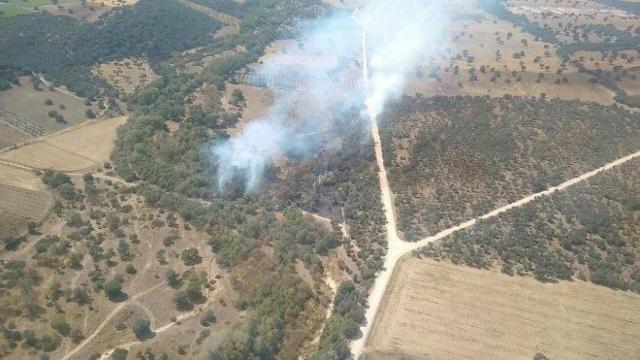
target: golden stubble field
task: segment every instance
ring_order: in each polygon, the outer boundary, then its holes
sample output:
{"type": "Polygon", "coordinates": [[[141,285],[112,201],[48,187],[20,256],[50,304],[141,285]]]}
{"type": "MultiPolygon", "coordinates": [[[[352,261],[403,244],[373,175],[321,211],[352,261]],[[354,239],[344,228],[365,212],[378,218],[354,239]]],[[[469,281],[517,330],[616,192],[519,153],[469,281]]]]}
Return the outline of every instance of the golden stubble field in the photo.
{"type": "Polygon", "coordinates": [[[367,345],[369,351],[365,359],[532,359],[536,353],[543,353],[550,359],[640,359],[640,345],[637,340],[640,333],[640,295],[613,290],[581,281],[546,284],[530,278],[510,277],[501,273],[406,256],[396,268],[367,345]]]}
{"type": "Polygon", "coordinates": [[[0,163],[0,232],[3,236],[10,235],[16,235],[26,231],[26,225],[28,221],[38,221],[45,216],[50,204],[52,200],[52,196],[46,190],[40,179],[31,171],[10,166],[0,163]]]}
{"type": "Polygon", "coordinates": [[[125,116],[93,122],[70,130],[64,131],[23,146],[17,149],[0,153],[0,160],[9,163],[36,169],[51,169],[59,171],[83,171],[99,166],[108,159],[114,146],[117,128],[126,122],[127,118],[125,116]]]}

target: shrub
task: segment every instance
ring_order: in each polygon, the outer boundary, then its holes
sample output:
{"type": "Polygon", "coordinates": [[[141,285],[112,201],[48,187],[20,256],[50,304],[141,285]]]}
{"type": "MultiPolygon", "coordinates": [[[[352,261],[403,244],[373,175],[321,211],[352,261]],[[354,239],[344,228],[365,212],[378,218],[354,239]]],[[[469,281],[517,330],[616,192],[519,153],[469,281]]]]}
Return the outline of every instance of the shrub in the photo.
{"type": "Polygon", "coordinates": [[[120,281],[116,279],[112,279],[105,282],[103,286],[104,291],[106,296],[112,301],[119,301],[125,295],[122,291],[122,285],[120,281]]]}
{"type": "Polygon", "coordinates": [[[201,263],[202,259],[197,249],[195,248],[188,248],[182,251],[182,256],[181,256],[183,263],[187,266],[194,266],[201,263]]]}
{"type": "Polygon", "coordinates": [[[147,319],[137,319],[134,323],[132,327],[132,330],[138,340],[144,340],[149,338],[153,336],[153,332],[150,328],[150,321],[147,319]]]}
{"type": "Polygon", "coordinates": [[[217,321],[217,318],[214,313],[210,310],[204,314],[200,321],[201,325],[207,327],[213,324],[217,321]]]}

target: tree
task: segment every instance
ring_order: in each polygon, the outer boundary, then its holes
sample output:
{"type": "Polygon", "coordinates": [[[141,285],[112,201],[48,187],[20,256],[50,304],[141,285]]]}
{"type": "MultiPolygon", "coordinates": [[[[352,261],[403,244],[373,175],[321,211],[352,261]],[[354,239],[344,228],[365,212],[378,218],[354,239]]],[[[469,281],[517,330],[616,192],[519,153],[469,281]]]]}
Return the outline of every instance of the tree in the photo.
{"type": "Polygon", "coordinates": [[[18,249],[24,238],[20,237],[19,237],[10,236],[2,238],[6,250],[14,251],[18,249]]]}
{"type": "Polygon", "coordinates": [[[37,228],[37,223],[36,223],[33,221],[28,221],[27,224],[27,230],[29,235],[37,235],[39,234],[37,228]]]}
{"type": "Polygon", "coordinates": [[[116,348],[113,352],[111,356],[111,359],[116,360],[127,360],[128,356],[128,350],[120,348],[116,348]]]}
{"type": "Polygon", "coordinates": [[[200,325],[207,327],[213,324],[217,321],[217,318],[214,313],[210,310],[207,310],[201,319],[200,323],[202,324],[200,325]]]}
{"type": "Polygon", "coordinates": [[[194,266],[201,263],[202,259],[200,255],[199,256],[199,251],[195,248],[187,248],[182,251],[182,255],[181,256],[183,263],[187,266],[194,266]]]}
{"type": "Polygon", "coordinates": [[[132,264],[128,264],[125,270],[127,274],[133,275],[137,273],[137,271],[134,265],[132,264]]]}
{"type": "Polygon", "coordinates": [[[90,119],[94,119],[96,118],[96,114],[94,113],[92,109],[86,109],[85,113],[87,118],[90,119]]]}
{"type": "Polygon", "coordinates": [[[175,270],[171,269],[168,269],[165,275],[165,278],[169,286],[176,289],[180,287],[182,284],[180,277],[175,270]]]}
{"type": "Polygon", "coordinates": [[[193,307],[193,305],[189,299],[188,295],[184,292],[182,291],[178,291],[174,296],[173,300],[178,310],[183,311],[191,310],[193,307]]]}
{"type": "Polygon", "coordinates": [[[71,328],[62,314],[58,314],[52,319],[51,323],[51,327],[60,333],[61,335],[66,337],[69,336],[71,332],[71,328]]]}
{"type": "Polygon", "coordinates": [[[104,291],[106,296],[112,301],[120,301],[126,295],[122,291],[122,286],[121,282],[117,279],[112,279],[105,282],[103,286],[104,291]]]}
{"type": "Polygon", "coordinates": [[[132,330],[138,340],[145,340],[151,338],[154,334],[150,327],[150,321],[147,319],[137,319],[132,326],[132,330]]]}

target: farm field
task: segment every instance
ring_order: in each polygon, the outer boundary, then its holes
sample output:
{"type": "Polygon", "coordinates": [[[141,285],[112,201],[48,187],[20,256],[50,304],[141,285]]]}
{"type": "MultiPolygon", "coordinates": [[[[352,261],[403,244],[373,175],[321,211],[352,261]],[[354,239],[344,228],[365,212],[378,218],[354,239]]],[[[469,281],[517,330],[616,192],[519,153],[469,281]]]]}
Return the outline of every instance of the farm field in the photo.
{"type": "Polygon", "coordinates": [[[52,200],[51,195],[47,192],[45,187],[40,178],[30,171],[17,168],[0,163],[0,203],[0,232],[3,236],[12,235],[18,235],[26,230],[26,224],[29,220],[39,222],[46,213],[52,200]]]}
{"type": "Polygon", "coordinates": [[[16,129],[0,121],[0,149],[2,149],[21,142],[25,141],[28,137],[16,129]]]}
{"type": "MultiPolygon", "coordinates": [[[[8,114],[0,114],[0,122],[7,123],[7,116],[20,118],[19,122],[26,122],[39,129],[37,132],[21,131],[26,137],[35,137],[54,132],[78,124],[87,120],[87,110],[91,110],[95,114],[99,114],[99,109],[94,105],[86,106],[84,101],[66,94],[57,90],[51,91],[45,84],[40,85],[40,91],[36,91],[28,77],[20,77],[20,84],[0,93],[0,109],[8,114]],[[64,117],[65,122],[61,123],[49,115],[52,110],[64,117]],[[51,100],[51,105],[46,105],[47,100],[51,100]]],[[[0,133],[0,142],[6,145],[16,144],[23,140],[20,136],[16,137],[8,133],[0,133]]]]}
{"type": "Polygon", "coordinates": [[[59,171],[83,171],[95,167],[99,167],[103,162],[108,160],[114,145],[117,128],[126,122],[127,117],[118,117],[110,119],[98,121],[47,137],[14,150],[7,151],[0,154],[0,160],[38,169],[51,169],[59,171]]]}
{"type": "Polygon", "coordinates": [[[405,257],[395,271],[369,341],[369,353],[364,357],[368,360],[387,359],[533,359],[538,352],[552,359],[597,359],[601,358],[632,359],[640,355],[640,347],[634,339],[640,336],[640,313],[636,311],[640,306],[640,295],[616,291],[581,281],[546,284],[530,278],[511,277],[492,270],[480,270],[444,262],[405,257]]]}

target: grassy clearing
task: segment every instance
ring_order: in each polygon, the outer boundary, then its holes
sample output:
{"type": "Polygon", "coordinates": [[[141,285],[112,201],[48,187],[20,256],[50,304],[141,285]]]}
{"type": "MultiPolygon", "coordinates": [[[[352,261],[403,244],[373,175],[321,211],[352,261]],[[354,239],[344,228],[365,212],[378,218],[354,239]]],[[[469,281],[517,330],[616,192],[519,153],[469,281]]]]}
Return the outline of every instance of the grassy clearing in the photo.
{"type": "Polygon", "coordinates": [[[609,358],[629,359],[637,357],[640,347],[635,339],[640,335],[640,314],[636,311],[640,306],[640,295],[616,291],[581,281],[545,284],[529,278],[512,277],[493,271],[481,270],[409,257],[400,263],[394,274],[368,344],[370,352],[365,359],[398,359],[402,358],[423,359],[532,359],[536,353],[542,353],[551,359],[586,359],[609,358]]]}
{"type": "Polygon", "coordinates": [[[120,92],[126,94],[131,94],[148,83],[158,79],[158,77],[151,68],[149,62],[144,59],[131,58],[102,64],[93,69],[94,74],[101,77],[120,92]]]}

